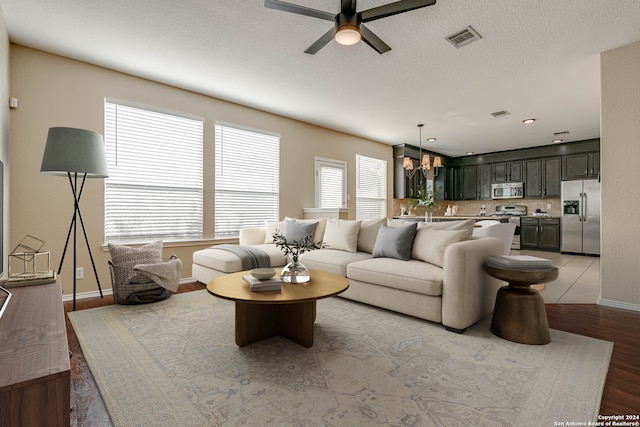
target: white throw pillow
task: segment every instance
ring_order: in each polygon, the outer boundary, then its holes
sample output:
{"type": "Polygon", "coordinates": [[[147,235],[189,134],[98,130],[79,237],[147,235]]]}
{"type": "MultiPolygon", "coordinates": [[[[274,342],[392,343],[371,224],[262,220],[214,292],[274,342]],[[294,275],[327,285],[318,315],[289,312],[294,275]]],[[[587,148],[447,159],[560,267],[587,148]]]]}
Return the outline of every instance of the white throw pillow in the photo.
{"type": "Polygon", "coordinates": [[[467,220],[456,220],[452,221],[432,222],[420,222],[418,225],[418,230],[423,229],[450,230],[463,230],[467,231],[464,240],[468,240],[472,238],[473,231],[475,223],[475,219],[469,219],[467,220]]]}
{"type": "Polygon", "coordinates": [[[360,230],[361,222],[360,220],[341,220],[333,218],[329,218],[327,222],[323,240],[323,248],[341,250],[356,253],[358,246],[358,235],[360,230]]]}
{"type": "Polygon", "coordinates": [[[274,242],[273,235],[277,230],[281,235],[283,232],[284,226],[284,222],[282,221],[278,221],[280,222],[266,222],[265,225],[266,230],[265,239],[264,243],[272,243],[274,242]]]}
{"type": "Polygon", "coordinates": [[[366,220],[362,220],[358,236],[357,251],[363,252],[372,253],[379,230],[382,225],[386,224],[386,218],[382,218],[380,219],[366,220]]]}
{"type": "Polygon", "coordinates": [[[444,254],[447,247],[451,244],[466,240],[467,230],[438,229],[422,227],[418,227],[411,253],[411,257],[443,268],[444,260],[444,254]]]}

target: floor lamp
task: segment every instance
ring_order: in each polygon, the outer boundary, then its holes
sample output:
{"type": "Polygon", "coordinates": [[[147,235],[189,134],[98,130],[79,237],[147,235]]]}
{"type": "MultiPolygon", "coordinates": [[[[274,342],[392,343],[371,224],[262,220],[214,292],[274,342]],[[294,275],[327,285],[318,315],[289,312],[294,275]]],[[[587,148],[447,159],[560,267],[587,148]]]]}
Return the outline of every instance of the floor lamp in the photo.
{"type": "Polygon", "coordinates": [[[74,199],[74,211],[64,248],[58,272],[60,275],[72,231],[74,256],[73,267],[73,311],[76,307],[76,282],[77,254],[77,242],[78,220],[79,220],[87,247],[100,294],[103,298],[102,292],[80,208],[80,200],[86,178],[108,178],[108,170],[102,135],[88,130],[60,127],[55,127],[49,129],[40,172],[46,174],[68,177],[74,199]]]}

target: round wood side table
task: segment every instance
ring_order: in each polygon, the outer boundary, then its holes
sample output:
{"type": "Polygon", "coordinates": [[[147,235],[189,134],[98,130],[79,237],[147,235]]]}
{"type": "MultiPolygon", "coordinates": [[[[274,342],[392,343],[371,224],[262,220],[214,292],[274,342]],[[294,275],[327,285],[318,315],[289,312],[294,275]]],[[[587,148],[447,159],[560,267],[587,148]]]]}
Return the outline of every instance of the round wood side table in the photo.
{"type": "Polygon", "coordinates": [[[529,271],[496,267],[485,264],[484,269],[490,275],[498,279],[506,281],[510,285],[501,287],[498,291],[495,303],[491,327],[491,332],[497,336],[510,341],[526,344],[542,345],[550,342],[549,328],[543,299],[539,292],[531,288],[532,284],[545,283],[556,279],[558,275],[558,269],[554,267],[539,270],[529,271]]]}

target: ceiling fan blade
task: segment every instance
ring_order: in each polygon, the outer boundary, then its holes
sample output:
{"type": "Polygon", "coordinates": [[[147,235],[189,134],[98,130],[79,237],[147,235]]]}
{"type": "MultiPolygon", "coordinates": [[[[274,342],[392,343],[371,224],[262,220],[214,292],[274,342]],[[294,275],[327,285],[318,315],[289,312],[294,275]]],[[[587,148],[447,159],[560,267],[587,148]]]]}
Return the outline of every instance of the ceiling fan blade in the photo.
{"type": "Polygon", "coordinates": [[[373,8],[360,12],[362,18],[362,22],[368,22],[390,16],[433,5],[437,0],[401,0],[389,4],[373,8]]]}
{"type": "Polygon", "coordinates": [[[379,53],[382,54],[392,49],[389,46],[370,30],[365,26],[361,24],[360,29],[362,40],[374,49],[379,53]]]}
{"type": "Polygon", "coordinates": [[[335,21],[335,14],[330,13],[293,4],[277,0],[265,0],[265,7],[292,13],[308,16],[331,21],[335,21]]]}
{"type": "Polygon", "coordinates": [[[332,28],[322,36],[308,48],[305,51],[305,53],[312,54],[316,53],[323,47],[333,39],[335,35],[335,28],[332,28]]]}
{"type": "Polygon", "coordinates": [[[356,10],[356,0],[341,0],[341,13],[354,13],[356,10]]]}

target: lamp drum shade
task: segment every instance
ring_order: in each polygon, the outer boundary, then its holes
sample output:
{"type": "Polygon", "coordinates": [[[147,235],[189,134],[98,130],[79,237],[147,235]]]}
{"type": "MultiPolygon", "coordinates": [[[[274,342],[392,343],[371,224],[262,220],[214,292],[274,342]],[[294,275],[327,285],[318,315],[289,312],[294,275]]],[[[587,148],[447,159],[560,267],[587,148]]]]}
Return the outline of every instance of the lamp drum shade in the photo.
{"type": "Polygon", "coordinates": [[[67,175],[67,173],[75,173],[86,174],[86,178],[105,178],[109,176],[102,134],[87,130],[62,127],[54,127],[49,129],[40,172],[52,175],[67,175]]]}

